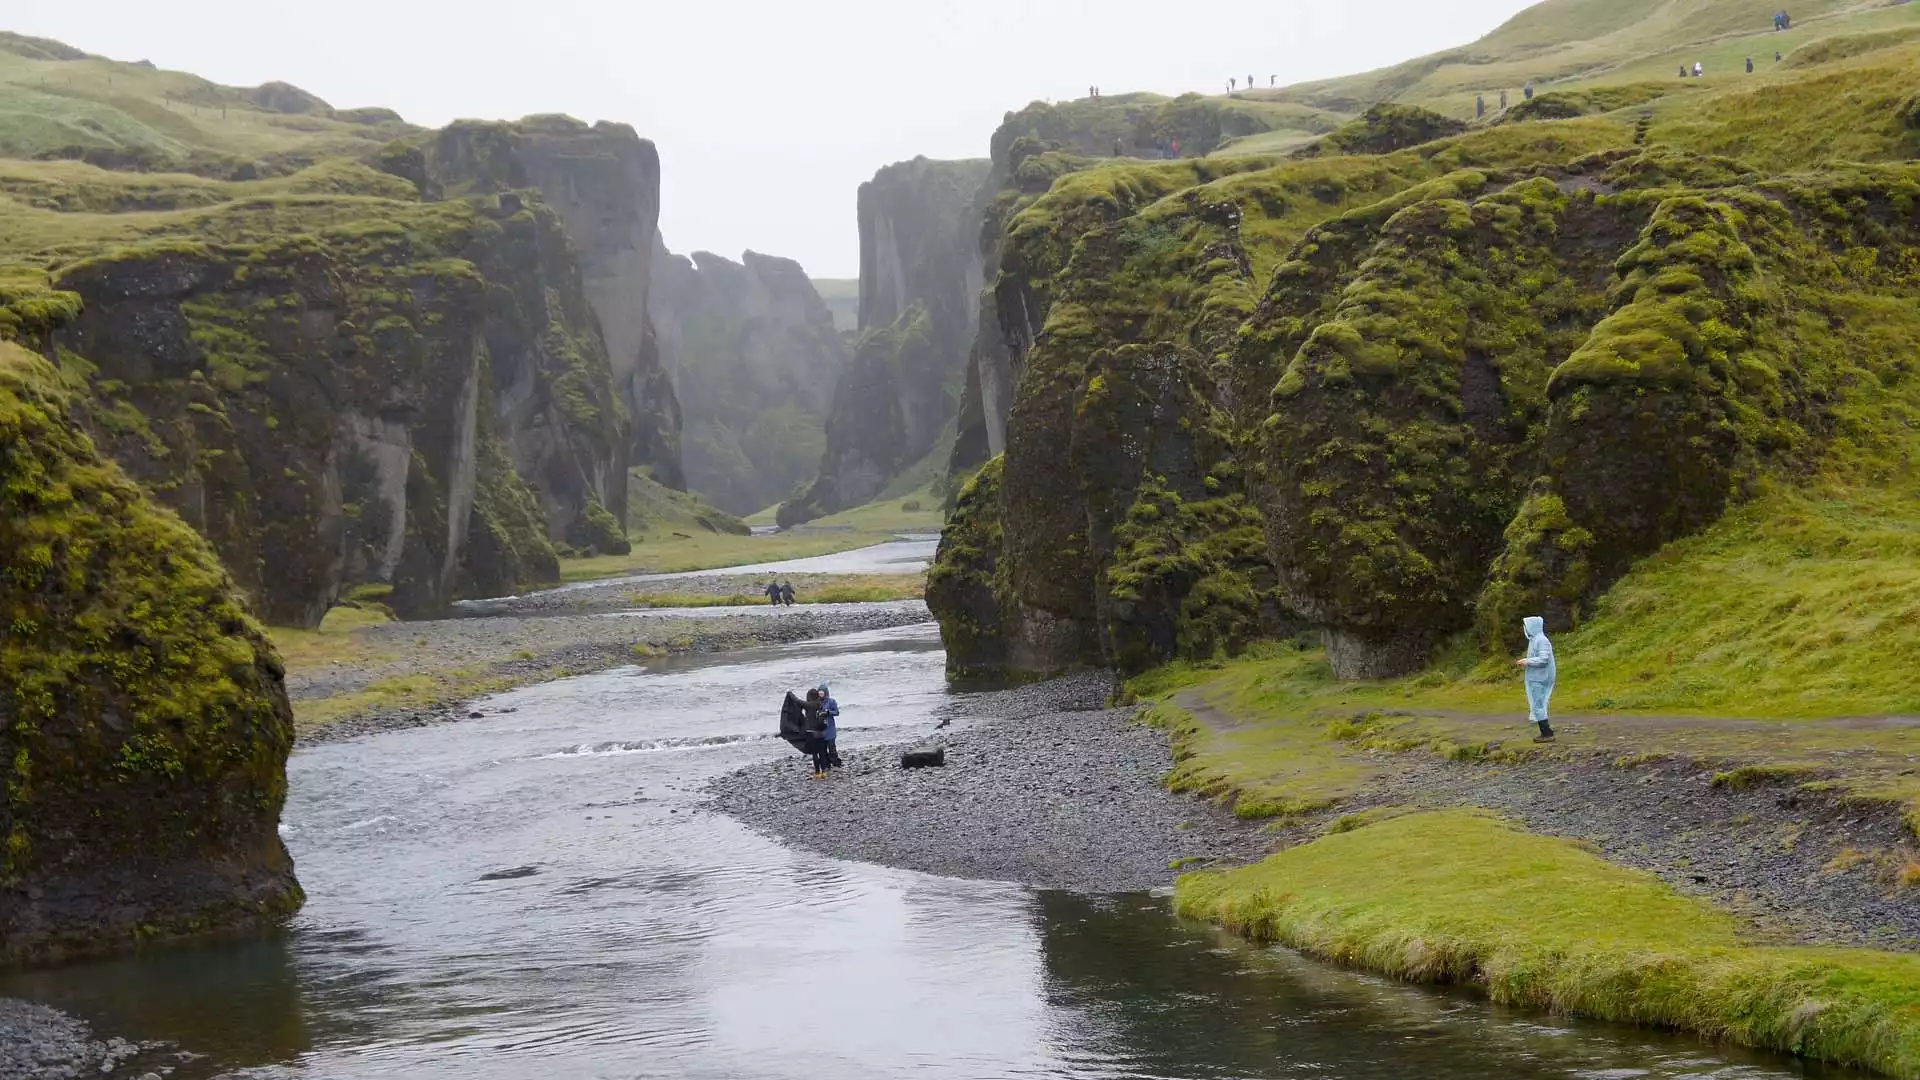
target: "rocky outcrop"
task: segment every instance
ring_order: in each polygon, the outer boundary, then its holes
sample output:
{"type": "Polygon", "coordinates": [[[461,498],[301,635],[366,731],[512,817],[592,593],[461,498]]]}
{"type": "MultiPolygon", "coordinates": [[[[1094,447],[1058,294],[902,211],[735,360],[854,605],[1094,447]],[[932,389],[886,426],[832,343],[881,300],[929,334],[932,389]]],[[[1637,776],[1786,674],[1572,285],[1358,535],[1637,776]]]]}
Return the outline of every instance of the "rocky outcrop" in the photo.
{"type": "Polygon", "coordinates": [[[121,465],[207,536],[261,613],[276,624],[313,625],[346,589],[361,584],[391,587],[391,604],[404,615],[436,611],[458,597],[552,581],[558,576],[553,542],[621,551],[625,538],[599,527],[624,505],[626,428],[603,345],[559,217],[530,192],[429,203],[364,198],[302,204],[302,217],[234,206],[207,217],[200,232],[216,242],[167,241],[109,252],[62,269],[52,285],[79,298],[83,309],[48,342],[90,387],[89,422],[121,465]]]}
{"type": "MultiPolygon", "coordinates": [[[[1236,109],[1233,102],[1191,94],[1172,99],[1143,94],[1128,94],[1057,104],[1034,103],[1007,115],[992,137],[990,169],[970,215],[981,257],[984,287],[966,364],[955,441],[947,471],[958,480],[1007,448],[1007,423],[1022,368],[1047,320],[1050,297],[1047,286],[1059,266],[1033,266],[1007,262],[1014,220],[1065,176],[1091,168],[1119,164],[1151,168],[1149,161],[1206,154],[1228,139],[1268,130],[1270,121],[1256,113],[1236,109]]],[[[1239,167],[1234,161],[1205,163],[1199,167],[1229,173],[1239,167]]],[[[1119,194],[1131,201],[1138,194],[1122,190],[1119,194]]]]}
{"type": "Polygon", "coordinates": [[[872,501],[901,474],[934,452],[957,412],[964,362],[977,318],[982,272],[972,207],[990,166],[986,161],[936,161],[920,158],[886,167],[860,188],[858,206],[861,241],[860,340],[835,396],[827,424],[827,445],[816,480],[804,494],[781,506],[780,522],[790,525],[872,501]]]}
{"type": "MultiPolygon", "coordinates": [[[[1488,651],[1511,649],[1521,614],[1544,612],[1555,629],[1578,624],[1633,561],[1716,520],[1757,476],[1803,468],[1854,408],[1869,409],[1894,369],[1875,336],[1904,334],[1895,308],[1920,289],[1909,270],[1920,232],[1895,208],[1919,175],[1912,166],[1844,167],[1769,181],[1722,161],[1630,147],[1626,125],[1568,127],[1520,141],[1496,129],[1392,151],[1406,125],[1382,114],[1364,155],[1311,157],[1231,175],[1232,163],[1134,163],[1092,168],[1037,140],[1015,140],[993,294],[1000,337],[984,352],[1016,387],[992,468],[959,499],[928,588],[956,675],[1023,678],[1089,663],[1136,670],[1176,657],[1204,659],[1262,636],[1312,629],[1341,677],[1393,676],[1423,667],[1441,642],[1475,627],[1488,651]],[[1021,170],[1044,193],[1019,195],[1021,170]]],[[[988,425],[969,445],[976,454],[996,448],[988,425]]]]}
{"type": "Polygon", "coordinates": [[[648,300],[663,366],[676,388],[684,419],[683,441],[687,486],[722,509],[744,516],[774,505],[810,478],[825,447],[825,420],[848,357],[847,344],[834,325],[833,316],[797,262],[747,251],[739,263],[703,251],[682,258],[657,245],[648,300]]]}
{"type": "MultiPolygon", "coordinates": [[[[102,216],[133,209],[163,212],[140,243],[76,245],[27,255],[54,270],[10,275],[0,286],[0,331],[36,345],[86,387],[85,416],[103,449],[209,539],[261,614],[275,623],[311,626],[350,589],[379,591],[401,615],[431,614],[458,598],[556,582],[560,552],[624,553],[630,464],[644,465],[663,482],[680,485],[679,412],[645,307],[656,240],[659,164],[651,145],[623,126],[537,116],[514,124],[466,122],[389,141],[365,164],[337,157],[252,190],[218,181],[152,182],[133,206],[79,174],[48,180],[37,193],[45,208],[80,219],[99,235],[118,235],[102,216]]],[[[332,113],[292,88],[270,83],[247,99],[253,108],[332,113]]]]}
{"type": "Polygon", "coordinates": [[[17,346],[0,343],[0,565],[0,754],[0,837],[0,964],[67,959],[174,937],[274,927],[304,900],[277,830],[294,730],[280,663],[205,542],[94,449],[53,366],[17,346]]]}
{"type": "MultiPolygon", "coordinates": [[[[625,124],[601,122],[591,126],[567,116],[530,116],[516,123],[460,121],[436,134],[427,145],[429,168],[448,194],[495,194],[533,187],[559,216],[576,258],[585,295],[599,323],[628,425],[627,463],[649,468],[655,477],[673,487],[685,486],[680,450],[681,410],[661,360],[648,302],[658,234],[660,162],[654,145],[625,124]]],[[[623,515],[624,497],[615,495],[608,505],[617,517],[623,515]]]]}

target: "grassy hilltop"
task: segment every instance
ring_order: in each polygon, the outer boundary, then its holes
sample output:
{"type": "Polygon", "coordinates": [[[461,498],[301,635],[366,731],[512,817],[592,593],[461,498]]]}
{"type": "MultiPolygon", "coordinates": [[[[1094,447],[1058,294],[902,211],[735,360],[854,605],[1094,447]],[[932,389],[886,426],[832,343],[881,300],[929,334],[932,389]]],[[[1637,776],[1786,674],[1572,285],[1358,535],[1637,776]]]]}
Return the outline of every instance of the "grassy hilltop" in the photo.
{"type": "Polygon", "coordinates": [[[1181,102],[1183,111],[1311,109],[1313,119],[1226,136],[1176,162],[1129,150],[1124,131],[1166,132],[1164,104],[1084,101],[1014,113],[997,136],[991,300],[1022,318],[985,344],[1011,372],[1004,447],[959,494],[928,589],[957,676],[1031,677],[1085,663],[1119,666],[1175,736],[1173,784],[1272,822],[1289,849],[1257,868],[1184,879],[1180,907],[1267,938],[1412,978],[1476,983],[1503,1000],[1695,1031],[1920,1076],[1920,976],[1911,908],[1920,902],[1920,727],[1920,497],[1920,8],[1837,2],[1795,9],[1792,31],[1772,31],[1773,8],[1706,0],[1552,0],[1469,46],[1342,80],[1181,102]],[[1573,817],[1615,823],[1697,800],[1696,782],[1721,815],[1661,848],[1597,825],[1549,840],[1490,818],[1542,784],[1573,817]],[[1512,660],[1520,615],[1545,612],[1560,650],[1562,739],[1533,745],[1512,660]],[[1851,931],[1809,928],[1751,902],[1743,860],[1792,863],[1813,897],[1852,896],[1851,931]],[[1433,769],[1482,770],[1442,791],[1433,769]],[[1904,914],[1874,924],[1852,902],[1904,914]]]}

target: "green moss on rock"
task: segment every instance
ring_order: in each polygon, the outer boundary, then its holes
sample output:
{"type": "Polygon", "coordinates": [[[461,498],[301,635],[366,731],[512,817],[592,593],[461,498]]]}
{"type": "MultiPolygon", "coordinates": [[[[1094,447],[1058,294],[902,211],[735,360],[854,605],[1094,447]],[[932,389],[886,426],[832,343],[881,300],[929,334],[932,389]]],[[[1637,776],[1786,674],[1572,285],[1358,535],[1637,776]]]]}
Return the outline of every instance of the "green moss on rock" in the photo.
{"type": "Polygon", "coordinates": [[[0,771],[5,773],[4,860],[0,873],[0,963],[59,958],[122,949],[161,937],[272,926],[299,907],[302,896],[276,829],[286,791],[285,764],[294,733],[280,663],[205,542],[100,455],[72,415],[70,399],[52,366],[14,346],[0,344],[0,564],[0,771]]]}
{"type": "Polygon", "coordinates": [[[927,579],[926,602],[939,621],[949,677],[961,681],[993,681],[1006,677],[1012,652],[1006,624],[1013,600],[1005,574],[1001,571],[1001,554],[1004,538],[1000,500],[1002,459],[996,457],[983,466],[963,487],[955,501],[927,579]]]}

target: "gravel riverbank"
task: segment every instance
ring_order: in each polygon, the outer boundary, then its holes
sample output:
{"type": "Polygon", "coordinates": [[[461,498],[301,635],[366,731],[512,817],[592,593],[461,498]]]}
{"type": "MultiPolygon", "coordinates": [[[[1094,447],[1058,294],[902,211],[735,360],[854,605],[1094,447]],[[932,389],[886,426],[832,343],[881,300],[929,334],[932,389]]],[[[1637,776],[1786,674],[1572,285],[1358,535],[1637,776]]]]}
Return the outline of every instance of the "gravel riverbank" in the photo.
{"type": "Polygon", "coordinates": [[[7,1080],[76,1080],[83,1077],[122,1077],[144,1080],[162,1076],[153,1069],[167,1070],[166,1060],[178,1061],[179,1053],[159,1044],[136,1044],[120,1038],[97,1039],[87,1024],[54,1009],[13,999],[0,998],[0,1078],[7,1080]]]}
{"type": "Polygon", "coordinates": [[[300,743],[312,744],[468,717],[467,686],[493,691],[643,661],[650,655],[706,653],[924,623],[931,619],[923,601],[913,600],[871,604],[800,606],[751,612],[675,613],[634,612],[620,615],[502,616],[383,624],[354,631],[357,656],[317,666],[290,665],[286,685],[298,711],[299,703],[361,695],[385,685],[421,678],[446,680],[445,697],[390,706],[373,699],[364,709],[301,732],[300,743]]]}
{"type": "Polygon", "coordinates": [[[1134,711],[1103,708],[1112,683],[1102,674],[1068,677],[1028,687],[961,697],[929,721],[929,735],[914,743],[843,752],[847,767],[817,782],[795,756],[750,767],[714,781],[709,805],[787,843],[838,857],[957,877],[1014,881],[1038,887],[1093,892],[1137,891],[1169,886],[1182,866],[1248,863],[1271,847],[1259,823],[1244,822],[1205,802],[1167,792],[1160,782],[1171,764],[1166,733],[1132,721],[1134,711]],[[903,771],[898,760],[903,747],[946,747],[946,767],[903,771]],[[931,731],[943,719],[951,727],[931,731]]]}

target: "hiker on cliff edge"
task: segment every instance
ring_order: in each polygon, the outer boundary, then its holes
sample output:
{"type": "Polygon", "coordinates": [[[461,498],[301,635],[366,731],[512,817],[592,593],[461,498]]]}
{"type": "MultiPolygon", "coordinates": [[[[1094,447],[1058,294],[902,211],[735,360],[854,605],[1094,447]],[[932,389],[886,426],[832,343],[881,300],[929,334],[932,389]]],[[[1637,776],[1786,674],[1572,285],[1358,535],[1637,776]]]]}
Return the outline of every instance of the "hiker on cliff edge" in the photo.
{"type": "Polygon", "coordinates": [[[1530,721],[1538,725],[1540,734],[1535,738],[1536,743],[1552,740],[1555,736],[1549,721],[1549,701],[1554,689],[1557,676],[1557,665],[1552,644],[1546,634],[1543,617],[1531,616],[1523,619],[1523,629],[1528,641],[1527,655],[1515,660],[1515,666],[1525,668],[1525,687],[1529,703],[1530,721]]]}

